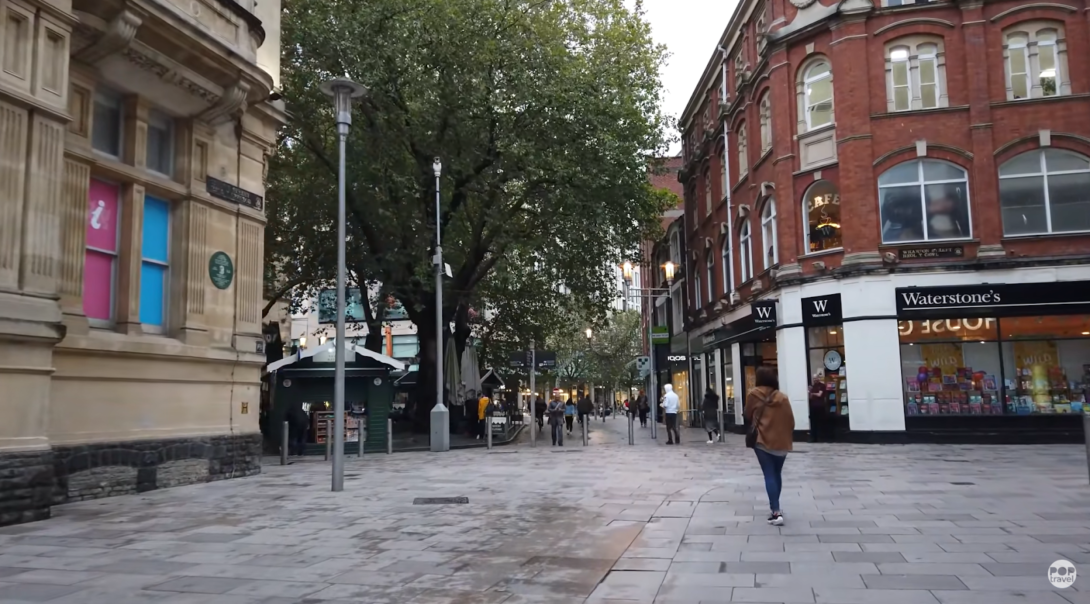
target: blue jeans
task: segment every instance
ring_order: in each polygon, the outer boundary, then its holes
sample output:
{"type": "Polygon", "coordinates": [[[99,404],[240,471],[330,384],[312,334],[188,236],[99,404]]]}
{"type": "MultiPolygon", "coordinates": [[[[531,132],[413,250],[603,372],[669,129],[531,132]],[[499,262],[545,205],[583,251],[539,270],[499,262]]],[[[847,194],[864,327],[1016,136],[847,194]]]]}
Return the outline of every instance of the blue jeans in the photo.
{"type": "Polygon", "coordinates": [[[779,499],[782,489],[782,470],[786,457],[772,454],[759,448],[755,448],[754,450],[763,473],[771,511],[776,513],[781,511],[779,499]]]}

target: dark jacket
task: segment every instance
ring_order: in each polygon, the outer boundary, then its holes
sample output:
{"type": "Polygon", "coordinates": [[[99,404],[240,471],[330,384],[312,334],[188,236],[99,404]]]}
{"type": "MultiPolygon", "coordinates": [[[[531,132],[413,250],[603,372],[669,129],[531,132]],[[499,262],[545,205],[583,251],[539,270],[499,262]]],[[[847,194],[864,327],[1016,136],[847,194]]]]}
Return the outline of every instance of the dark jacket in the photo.
{"type": "Polygon", "coordinates": [[[310,419],[309,413],[303,410],[301,403],[296,403],[288,407],[285,419],[289,424],[289,432],[294,434],[308,430],[310,419]]]}
{"type": "Polygon", "coordinates": [[[710,390],[705,393],[702,406],[705,416],[711,418],[717,417],[719,409],[719,396],[713,391],[710,390]]]}
{"type": "Polygon", "coordinates": [[[588,414],[593,413],[594,409],[593,404],[589,398],[585,396],[578,401],[577,408],[579,413],[588,414]]]}
{"type": "Polygon", "coordinates": [[[539,398],[535,401],[534,412],[537,417],[543,417],[545,413],[547,405],[545,401],[539,398]]]}

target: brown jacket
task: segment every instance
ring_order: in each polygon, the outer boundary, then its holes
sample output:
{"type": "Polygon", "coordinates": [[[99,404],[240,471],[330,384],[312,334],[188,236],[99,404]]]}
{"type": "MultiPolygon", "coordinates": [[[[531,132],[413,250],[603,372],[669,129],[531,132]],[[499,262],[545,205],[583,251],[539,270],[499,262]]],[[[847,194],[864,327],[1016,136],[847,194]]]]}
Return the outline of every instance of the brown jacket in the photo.
{"type": "Polygon", "coordinates": [[[744,412],[745,418],[752,422],[754,417],[759,417],[757,442],[762,448],[772,451],[792,451],[793,433],[795,424],[792,409],[788,398],[781,392],[768,387],[756,387],[747,396],[744,412]]]}

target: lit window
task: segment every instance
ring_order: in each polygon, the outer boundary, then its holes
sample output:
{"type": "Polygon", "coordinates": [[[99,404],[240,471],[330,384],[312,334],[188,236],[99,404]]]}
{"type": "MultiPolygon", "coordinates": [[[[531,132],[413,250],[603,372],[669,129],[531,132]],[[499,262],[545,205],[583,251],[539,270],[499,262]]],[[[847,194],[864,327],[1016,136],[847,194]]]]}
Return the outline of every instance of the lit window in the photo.
{"type": "Polygon", "coordinates": [[[105,326],[114,320],[114,301],[119,245],[120,187],[98,180],[92,179],[90,183],[86,225],[86,243],[83,282],[83,311],[92,326],[105,326]]]}
{"type": "Polygon", "coordinates": [[[740,281],[744,283],[753,277],[752,246],[751,234],[749,221],[747,220],[742,225],[739,238],[740,242],[740,259],[741,277],[740,281]]]}
{"type": "Polygon", "coordinates": [[[146,196],[144,202],[144,209],[142,235],[142,259],[141,264],[139,318],[145,330],[156,331],[162,330],[165,324],[167,310],[169,285],[168,281],[170,229],[170,202],[146,196]]]}
{"type": "Polygon", "coordinates": [[[1014,99],[1020,99],[1029,98],[1029,65],[1027,44],[1029,39],[1023,34],[1016,34],[1008,37],[1008,57],[1009,85],[1014,99]]]}
{"type": "Polygon", "coordinates": [[[891,72],[894,108],[897,112],[911,109],[911,88],[909,70],[909,49],[905,47],[897,47],[890,52],[891,72]]]}
{"type": "Polygon", "coordinates": [[[967,179],[965,170],[950,163],[934,160],[914,160],[894,166],[879,176],[878,182],[883,243],[891,243],[963,239],[971,236],[967,179]]]}
{"type": "Polygon", "coordinates": [[[806,72],[804,80],[804,93],[805,123],[808,131],[831,123],[833,119],[833,95],[832,74],[829,64],[825,61],[820,61],[810,67],[806,72]]]}
{"type": "Polygon", "coordinates": [[[169,177],[173,176],[174,144],[174,133],[173,122],[170,117],[156,111],[150,111],[147,127],[147,137],[146,166],[150,170],[169,177]]]}
{"type": "Polygon", "coordinates": [[[774,199],[769,199],[765,205],[761,218],[761,226],[762,244],[765,250],[763,265],[766,270],[778,263],[778,250],[777,219],[774,199]]]}
{"type": "Polygon", "coordinates": [[[122,99],[118,94],[108,90],[101,89],[96,91],[94,96],[92,124],[92,149],[114,157],[120,157],[122,153],[122,137],[123,120],[122,99]]]}
{"type": "Polygon", "coordinates": [[[804,241],[806,253],[813,253],[842,248],[842,238],[840,200],[838,191],[833,183],[823,180],[812,184],[804,195],[802,202],[802,214],[806,223],[804,231],[804,241]]]}
{"type": "Polygon", "coordinates": [[[1066,232],[1090,231],[1090,160],[1072,152],[1056,149],[1044,149],[1021,154],[1002,164],[999,169],[999,189],[1004,235],[1033,235],[1066,232]]]}

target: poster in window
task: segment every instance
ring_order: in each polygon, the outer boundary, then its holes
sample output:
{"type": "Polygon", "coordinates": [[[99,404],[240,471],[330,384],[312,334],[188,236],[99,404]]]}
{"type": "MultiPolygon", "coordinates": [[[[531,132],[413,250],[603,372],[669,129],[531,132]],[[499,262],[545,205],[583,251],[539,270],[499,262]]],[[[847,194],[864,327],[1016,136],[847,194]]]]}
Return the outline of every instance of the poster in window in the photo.
{"type": "Polygon", "coordinates": [[[924,344],[920,346],[924,364],[932,371],[932,378],[938,373],[941,380],[945,380],[947,376],[953,377],[957,375],[957,370],[965,365],[961,347],[959,344],[940,343],[942,344],[924,344]]]}
{"type": "Polygon", "coordinates": [[[119,188],[114,185],[92,179],[89,188],[88,208],[86,219],[87,230],[86,245],[96,249],[111,252],[117,252],[117,240],[119,188]]]}
{"type": "Polygon", "coordinates": [[[1059,369],[1057,348],[1055,342],[1049,341],[1032,341],[1028,342],[1014,342],[1014,348],[1015,364],[1023,382],[1028,384],[1024,389],[1028,390],[1034,402],[1043,405],[1051,403],[1051,378],[1059,369]]]}

